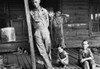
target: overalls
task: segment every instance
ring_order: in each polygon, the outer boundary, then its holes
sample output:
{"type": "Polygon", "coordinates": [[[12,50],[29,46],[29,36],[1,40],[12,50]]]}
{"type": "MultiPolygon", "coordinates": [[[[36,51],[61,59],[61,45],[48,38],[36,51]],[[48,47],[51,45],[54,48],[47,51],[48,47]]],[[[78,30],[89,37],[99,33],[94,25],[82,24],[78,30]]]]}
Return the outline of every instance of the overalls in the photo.
{"type": "Polygon", "coordinates": [[[33,25],[35,29],[34,38],[35,36],[36,45],[39,51],[41,56],[42,56],[44,61],[46,65],[46,68],[48,69],[52,69],[51,58],[51,45],[50,36],[48,28],[49,24],[49,20],[47,10],[43,8],[41,8],[41,10],[30,11],[33,13],[32,17],[34,22],[33,25]]]}

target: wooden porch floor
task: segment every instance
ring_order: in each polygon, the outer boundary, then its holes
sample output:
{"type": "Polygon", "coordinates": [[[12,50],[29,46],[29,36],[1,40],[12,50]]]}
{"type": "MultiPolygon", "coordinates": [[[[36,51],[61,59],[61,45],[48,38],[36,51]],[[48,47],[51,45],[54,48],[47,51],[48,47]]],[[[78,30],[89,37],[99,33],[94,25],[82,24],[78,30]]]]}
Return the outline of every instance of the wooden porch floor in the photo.
{"type": "MultiPolygon", "coordinates": [[[[68,66],[64,68],[59,68],[62,69],[83,69],[79,66],[78,61],[78,59],[79,53],[77,48],[73,48],[69,49],[65,49],[69,54],[69,65],[68,66]]],[[[94,57],[94,59],[96,63],[95,69],[100,69],[100,53],[93,53],[94,57]]],[[[54,55],[53,56],[57,55],[55,54],[57,53],[53,53],[54,55]]],[[[52,61],[56,62],[55,59],[52,61]]],[[[58,67],[57,69],[59,69],[58,67]]]]}
{"type": "Polygon", "coordinates": [[[32,68],[31,63],[31,59],[29,55],[25,54],[21,54],[17,55],[19,54],[7,53],[1,54],[3,57],[4,64],[8,65],[12,64],[16,64],[23,67],[21,68],[23,69],[31,69],[32,68]]]}
{"type": "MultiPolygon", "coordinates": [[[[25,54],[21,54],[7,53],[2,53],[4,54],[0,54],[2,55],[4,60],[4,64],[8,64],[6,65],[12,64],[16,64],[23,67],[21,68],[23,69],[32,69],[31,63],[31,59],[30,55],[25,54]]],[[[55,68],[56,69],[81,69],[81,68],[78,64],[78,51],[75,49],[65,49],[69,54],[69,65],[67,67],[63,68],[60,67],[56,65],[56,52],[53,52],[52,58],[53,56],[53,62],[52,63],[55,68]]],[[[98,54],[94,54],[95,59],[96,63],[100,64],[100,55],[98,54]]],[[[37,69],[44,69],[44,66],[39,64],[35,64],[37,65],[37,69]]],[[[36,61],[38,57],[41,58],[38,56],[36,56],[36,61]]],[[[96,69],[97,69],[97,68],[96,67],[96,69]]]]}
{"type": "MultiPolygon", "coordinates": [[[[56,69],[82,69],[78,64],[78,55],[77,54],[79,53],[73,53],[71,49],[65,49],[69,54],[69,65],[67,66],[62,68],[58,68],[56,64],[55,64],[57,57],[56,56],[56,52],[53,52],[53,56],[52,54],[53,58],[53,63],[54,61],[53,65],[54,65],[56,69]]],[[[55,49],[54,51],[56,51],[55,49]]],[[[59,65],[58,64],[58,66],[59,66],[59,65]]]]}

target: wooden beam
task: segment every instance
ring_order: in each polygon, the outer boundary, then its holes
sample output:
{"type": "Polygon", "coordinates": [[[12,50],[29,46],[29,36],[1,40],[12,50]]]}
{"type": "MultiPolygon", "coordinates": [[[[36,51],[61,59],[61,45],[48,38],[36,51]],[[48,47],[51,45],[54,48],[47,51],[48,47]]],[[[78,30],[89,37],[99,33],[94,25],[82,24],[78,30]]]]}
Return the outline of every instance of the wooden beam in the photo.
{"type": "MultiPolygon", "coordinates": [[[[93,6],[91,4],[90,0],[88,0],[88,11],[89,11],[88,16],[89,17],[89,36],[91,36],[92,35],[92,25],[93,25],[92,20],[91,20],[91,14],[95,14],[93,13],[93,8],[92,8],[93,6]]],[[[94,15],[93,16],[94,16],[94,15]]],[[[93,17],[94,18],[94,17],[93,17]]]]}
{"type": "Polygon", "coordinates": [[[29,9],[29,5],[28,0],[24,0],[25,7],[26,17],[28,28],[28,33],[30,46],[31,54],[32,65],[32,69],[36,69],[35,54],[34,49],[33,37],[32,34],[32,29],[31,25],[32,27],[31,22],[30,13],[29,9]]]}

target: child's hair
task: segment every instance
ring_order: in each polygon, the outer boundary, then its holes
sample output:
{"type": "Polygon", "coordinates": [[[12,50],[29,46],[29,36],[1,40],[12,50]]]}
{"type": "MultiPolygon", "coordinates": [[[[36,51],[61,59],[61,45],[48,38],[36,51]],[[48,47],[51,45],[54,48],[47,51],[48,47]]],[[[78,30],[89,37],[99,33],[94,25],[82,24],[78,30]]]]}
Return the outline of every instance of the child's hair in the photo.
{"type": "Polygon", "coordinates": [[[58,47],[58,48],[62,48],[63,50],[63,47],[59,46],[58,47]]]}
{"type": "Polygon", "coordinates": [[[87,41],[88,43],[88,40],[83,40],[82,42],[82,46],[84,42],[87,41]]]}

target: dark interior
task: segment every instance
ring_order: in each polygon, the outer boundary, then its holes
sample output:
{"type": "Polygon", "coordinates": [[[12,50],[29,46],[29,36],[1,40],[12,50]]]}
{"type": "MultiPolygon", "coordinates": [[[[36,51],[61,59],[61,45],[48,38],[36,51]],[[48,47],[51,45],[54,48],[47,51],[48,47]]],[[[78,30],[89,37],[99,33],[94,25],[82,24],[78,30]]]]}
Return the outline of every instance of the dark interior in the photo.
{"type": "MultiPolygon", "coordinates": [[[[55,11],[59,10],[59,4],[60,0],[41,0],[41,1],[40,5],[45,8],[49,10],[49,9],[53,9],[53,11],[55,11]]],[[[32,9],[33,5],[32,7],[32,3],[31,0],[29,1],[30,9],[32,9]]]]}

